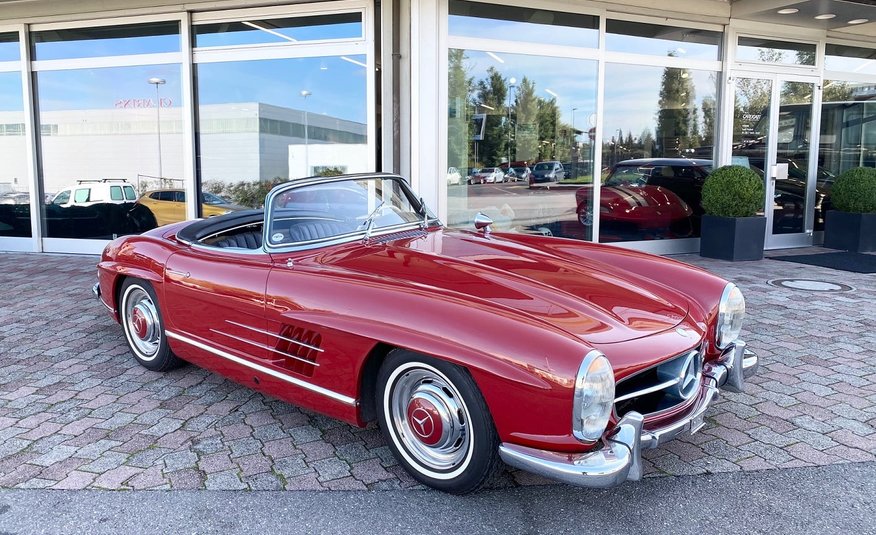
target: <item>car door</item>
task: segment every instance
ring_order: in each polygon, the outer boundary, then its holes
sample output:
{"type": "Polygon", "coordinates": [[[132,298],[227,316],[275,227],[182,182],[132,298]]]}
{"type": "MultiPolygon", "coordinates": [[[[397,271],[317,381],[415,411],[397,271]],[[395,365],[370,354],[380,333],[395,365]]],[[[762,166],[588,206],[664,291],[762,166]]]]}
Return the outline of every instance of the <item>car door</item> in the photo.
{"type": "Polygon", "coordinates": [[[172,255],[165,264],[163,312],[168,316],[165,320],[173,333],[183,336],[190,343],[205,345],[214,350],[255,361],[271,360],[267,350],[264,311],[264,294],[270,266],[270,256],[260,251],[238,251],[228,248],[193,246],[172,255]]]}

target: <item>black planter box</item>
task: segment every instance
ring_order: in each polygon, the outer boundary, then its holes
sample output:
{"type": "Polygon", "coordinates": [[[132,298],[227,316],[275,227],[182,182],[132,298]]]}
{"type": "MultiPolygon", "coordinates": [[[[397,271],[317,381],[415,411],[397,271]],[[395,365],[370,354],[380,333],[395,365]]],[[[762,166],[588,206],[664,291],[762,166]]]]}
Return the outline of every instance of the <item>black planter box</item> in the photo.
{"type": "Polygon", "coordinates": [[[701,230],[700,255],[704,257],[735,261],[742,261],[759,260],[763,258],[766,223],[766,217],[746,217],[736,218],[705,215],[702,218],[701,230]]]}
{"type": "Polygon", "coordinates": [[[876,251],[876,213],[863,214],[842,212],[837,210],[828,210],[826,216],[824,242],[824,247],[863,253],[876,251]]]}

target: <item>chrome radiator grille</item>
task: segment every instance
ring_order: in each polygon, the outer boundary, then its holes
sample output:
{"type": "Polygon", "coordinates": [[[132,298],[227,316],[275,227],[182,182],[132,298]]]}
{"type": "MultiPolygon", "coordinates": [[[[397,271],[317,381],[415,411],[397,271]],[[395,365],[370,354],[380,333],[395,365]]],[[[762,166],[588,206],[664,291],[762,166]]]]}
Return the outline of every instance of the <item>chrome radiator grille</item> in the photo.
{"type": "Polygon", "coordinates": [[[701,346],[674,357],[664,362],[624,379],[617,384],[614,405],[616,416],[620,418],[630,411],[636,411],[646,416],[655,413],[663,412],[687,401],[697,394],[702,380],[703,356],[701,346]]]}

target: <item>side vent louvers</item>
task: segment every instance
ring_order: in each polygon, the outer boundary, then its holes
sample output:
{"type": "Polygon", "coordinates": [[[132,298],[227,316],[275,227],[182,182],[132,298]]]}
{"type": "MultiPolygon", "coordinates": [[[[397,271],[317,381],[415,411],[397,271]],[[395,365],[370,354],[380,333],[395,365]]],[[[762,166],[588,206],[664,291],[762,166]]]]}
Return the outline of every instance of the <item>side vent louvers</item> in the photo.
{"type": "Polygon", "coordinates": [[[297,358],[285,358],[284,367],[290,371],[309,377],[313,375],[318,356],[321,351],[321,336],[317,333],[297,326],[285,325],[281,330],[276,349],[281,352],[297,358]]]}

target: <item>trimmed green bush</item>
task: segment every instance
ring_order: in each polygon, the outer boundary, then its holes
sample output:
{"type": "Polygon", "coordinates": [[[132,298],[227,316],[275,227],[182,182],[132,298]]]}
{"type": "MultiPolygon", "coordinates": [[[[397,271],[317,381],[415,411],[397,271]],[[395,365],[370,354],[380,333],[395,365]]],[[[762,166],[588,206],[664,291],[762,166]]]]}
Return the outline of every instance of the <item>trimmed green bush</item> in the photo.
{"type": "Polygon", "coordinates": [[[846,171],[836,178],[830,191],[832,207],[840,211],[852,213],[876,213],[876,168],[857,167],[846,171]]]}
{"type": "Polygon", "coordinates": [[[748,217],[755,216],[758,211],[762,209],[764,197],[764,187],[762,178],[755,172],[747,167],[739,166],[724,166],[715,170],[707,176],[702,189],[702,206],[706,214],[725,217],[748,217]]]}

